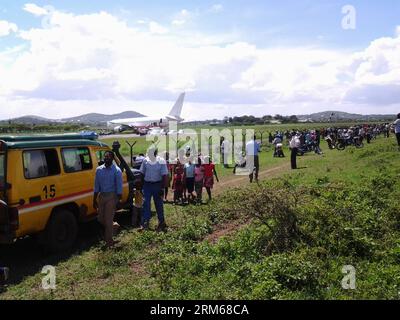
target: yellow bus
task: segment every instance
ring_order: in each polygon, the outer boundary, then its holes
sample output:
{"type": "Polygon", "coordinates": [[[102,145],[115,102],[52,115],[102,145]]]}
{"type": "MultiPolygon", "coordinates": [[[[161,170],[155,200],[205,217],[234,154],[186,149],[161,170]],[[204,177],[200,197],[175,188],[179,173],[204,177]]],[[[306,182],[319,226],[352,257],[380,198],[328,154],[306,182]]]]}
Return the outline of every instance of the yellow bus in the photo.
{"type": "MultiPolygon", "coordinates": [[[[97,140],[95,135],[79,134],[66,134],[47,136],[14,136],[0,137],[0,243],[10,243],[19,238],[29,235],[39,235],[49,249],[53,251],[62,251],[72,246],[76,239],[79,223],[90,220],[98,215],[93,206],[94,179],[97,166],[101,165],[105,151],[110,150],[109,146],[97,140]]],[[[130,206],[131,201],[127,174],[131,170],[123,170],[123,201],[126,207],[130,206]]],[[[116,163],[121,166],[121,162],[116,163]]]]}

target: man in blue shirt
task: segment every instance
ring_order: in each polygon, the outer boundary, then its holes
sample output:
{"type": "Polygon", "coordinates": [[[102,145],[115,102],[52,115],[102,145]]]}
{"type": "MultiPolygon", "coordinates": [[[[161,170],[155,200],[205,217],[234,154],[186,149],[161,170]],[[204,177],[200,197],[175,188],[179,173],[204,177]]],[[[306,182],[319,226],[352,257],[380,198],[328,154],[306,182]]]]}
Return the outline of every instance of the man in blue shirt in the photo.
{"type": "Polygon", "coordinates": [[[123,182],[121,170],[113,163],[114,159],[114,153],[111,151],[107,151],[104,156],[104,164],[96,169],[95,184],[94,191],[93,206],[98,212],[98,221],[104,226],[105,232],[105,239],[107,247],[112,247],[115,243],[113,239],[113,221],[118,202],[122,199],[123,182]]]}
{"type": "Polygon", "coordinates": [[[141,230],[148,230],[151,216],[151,198],[153,197],[156,208],[159,223],[156,231],[165,231],[167,226],[166,225],[164,216],[163,199],[163,190],[168,184],[168,168],[165,160],[157,156],[157,150],[151,147],[148,151],[148,156],[142,163],[140,170],[144,178],[143,192],[144,196],[143,212],[141,230]]]}

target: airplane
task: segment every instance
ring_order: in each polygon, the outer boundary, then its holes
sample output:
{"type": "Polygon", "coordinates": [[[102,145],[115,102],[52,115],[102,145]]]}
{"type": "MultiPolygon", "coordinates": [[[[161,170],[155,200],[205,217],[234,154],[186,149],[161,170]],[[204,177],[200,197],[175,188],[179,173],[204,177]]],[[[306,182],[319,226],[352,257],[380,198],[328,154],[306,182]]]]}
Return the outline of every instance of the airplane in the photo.
{"type": "Polygon", "coordinates": [[[109,127],[113,127],[114,132],[122,132],[126,130],[132,130],[140,135],[144,135],[148,133],[150,129],[155,127],[162,128],[168,127],[169,121],[176,121],[178,124],[184,120],[181,116],[181,113],[185,96],[185,92],[180,94],[180,95],[169,113],[169,114],[161,118],[147,117],[142,117],[123,119],[117,119],[109,121],[108,124],[109,127]]]}

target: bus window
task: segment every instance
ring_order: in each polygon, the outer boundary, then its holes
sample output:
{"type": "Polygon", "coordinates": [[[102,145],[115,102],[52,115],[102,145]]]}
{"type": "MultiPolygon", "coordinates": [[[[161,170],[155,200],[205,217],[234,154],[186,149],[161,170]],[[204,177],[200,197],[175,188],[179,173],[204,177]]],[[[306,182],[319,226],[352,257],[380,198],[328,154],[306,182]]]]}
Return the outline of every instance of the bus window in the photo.
{"type": "Polygon", "coordinates": [[[104,150],[100,150],[96,152],[97,162],[98,160],[98,166],[100,166],[104,164],[104,156],[106,151],[104,150]]]}
{"type": "Polygon", "coordinates": [[[57,153],[55,149],[46,149],[44,150],[34,150],[24,151],[23,153],[24,175],[26,179],[31,179],[43,177],[47,176],[51,176],[60,174],[60,169],[58,157],[57,153]]]}
{"type": "Polygon", "coordinates": [[[62,154],[64,167],[64,171],[67,173],[80,172],[78,171],[90,170],[93,168],[89,150],[90,149],[82,147],[83,148],[66,148],[62,149],[62,154]]]}

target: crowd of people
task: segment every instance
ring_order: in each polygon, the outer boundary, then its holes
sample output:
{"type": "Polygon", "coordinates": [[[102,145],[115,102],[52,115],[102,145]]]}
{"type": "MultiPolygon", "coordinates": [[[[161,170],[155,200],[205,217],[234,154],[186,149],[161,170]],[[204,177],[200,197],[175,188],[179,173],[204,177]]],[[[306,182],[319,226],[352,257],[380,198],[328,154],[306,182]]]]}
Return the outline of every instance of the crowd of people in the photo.
{"type": "Polygon", "coordinates": [[[269,133],[268,141],[274,148],[273,157],[285,157],[283,150],[283,146],[285,138],[291,152],[291,165],[292,169],[297,169],[296,159],[298,155],[303,155],[308,152],[314,152],[319,155],[323,154],[320,145],[322,139],[326,141],[329,149],[343,149],[349,145],[353,145],[357,147],[363,147],[364,140],[369,144],[380,136],[385,138],[389,138],[392,131],[396,136],[400,151],[400,113],[394,123],[372,124],[355,125],[353,126],[330,127],[312,130],[311,129],[278,131],[274,133],[269,133]]]}
{"type": "Polygon", "coordinates": [[[396,130],[394,123],[392,126],[389,122],[384,124],[370,124],[354,126],[347,128],[338,127],[329,128],[325,129],[325,133],[324,136],[328,143],[329,148],[334,149],[336,144],[339,140],[352,141],[358,138],[361,144],[364,140],[369,144],[373,140],[380,136],[382,136],[386,138],[390,138],[390,133],[396,130]]]}
{"type": "Polygon", "coordinates": [[[199,155],[195,161],[194,157],[189,155],[182,157],[183,156],[178,157],[174,163],[167,162],[170,183],[167,187],[164,194],[164,201],[168,203],[168,197],[167,188],[172,187],[173,193],[173,204],[201,204],[203,200],[203,189],[205,189],[207,193],[209,202],[212,200],[212,189],[214,185],[214,176],[218,183],[219,179],[214,164],[209,156],[205,157],[199,155]]]}
{"type": "MultiPolygon", "coordinates": [[[[188,149],[179,151],[177,159],[170,161],[168,153],[164,153],[163,157],[157,156],[157,148],[150,148],[146,157],[142,154],[135,158],[136,170],[140,177],[137,181],[134,206],[141,209],[140,230],[148,230],[151,216],[151,201],[153,197],[159,222],[157,231],[166,231],[163,203],[169,202],[169,188],[173,191],[172,204],[201,204],[203,200],[203,190],[206,190],[209,202],[212,198],[212,191],[214,184],[214,177],[219,182],[216,167],[210,156],[195,155],[188,149]]],[[[341,141],[348,141],[362,144],[364,140],[370,143],[379,136],[389,138],[392,131],[396,136],[400,152],[400,113],[394,123],[358,125],[347,127],[330,127],[319,129],[288,130],[284,132],[277,131],[269,134],[269,143],[274,146],[273,157],[285,157],[282,146],[287,143],[291,152],[291,169],[297,169],[296,157],[310,151],[322,155],[320,144],[322,139],[326,140],[329,149],[335,149],[341,141]]],[[[113,164],[114,154],[110,151],[105,154],[105,164],[97,168],[95,185],[94,206],[99,212],[99,220],[105,229],[105,239],[108,246],[112,246],[114,242],[112,238],[112,224],[115,210],[122,194],[122,177],[121,170],[113,164]]],[[[246,168],[250,182],[258,182],[260,165],[259,156],[261,145],[254,136],[246,144],[245,151],[241,150],[240,155],[236,160],[234,168],[234,174],[239,168],[246,168]]],[[[229,143],[222,138],[221,143],[222,163],[225,168],[229,167],[227,162],[228,156],[229,143]]]]}
{"type": "MultiPolygon", "coordinates": [[[[197,157],[192,156],[189,149],[185,150],[179,150],[178,156],[174,161],[170,161],[167,151],[162,157],[156,157],[160,161],[164,161],[167,171],[168,181],[163,190],[163,199],[166,203],[170,202],[169,190],[172,189],[172,202],[175,204],[201,204],[203,200],[203,189],[206,190],[209,202],[212,198],[212,190],[214,183],[214,176],[217,182],[219,181],[215,165],[212,161],[210,156],[203,157],[200,153],[197,157]]],[[[142,153],[138,157],[134,157],[134,168],[141,171],[143,162],[146,158],[142,153]]]]}

